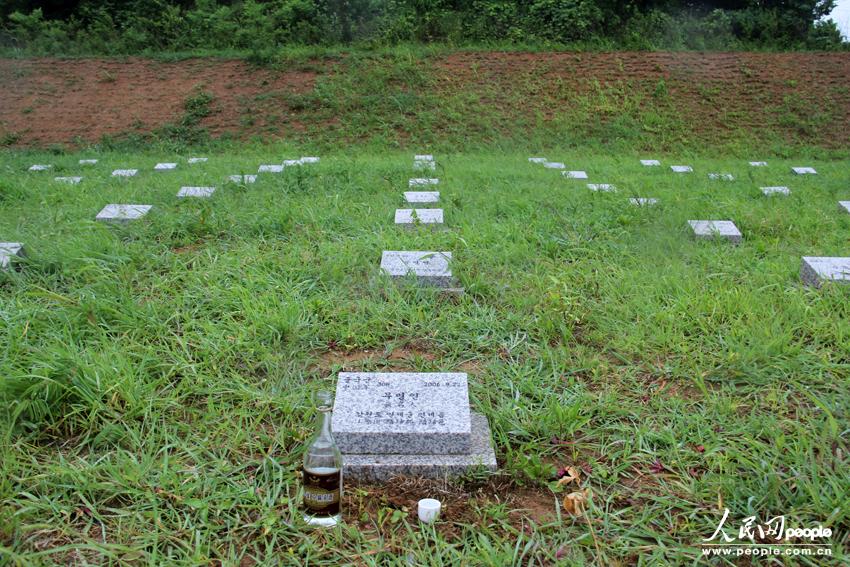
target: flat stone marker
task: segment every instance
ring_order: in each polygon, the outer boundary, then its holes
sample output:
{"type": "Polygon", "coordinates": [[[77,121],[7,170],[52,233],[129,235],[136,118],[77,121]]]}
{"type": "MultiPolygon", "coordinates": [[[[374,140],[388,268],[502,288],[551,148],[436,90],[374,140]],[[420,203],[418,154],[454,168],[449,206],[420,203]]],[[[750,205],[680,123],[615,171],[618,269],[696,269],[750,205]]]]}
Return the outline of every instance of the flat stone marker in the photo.
{"type": "Polygon", "coordinates": [[[709,173],[708,178],[712,180],[716,180],[733,181],[735,177],[731,174],[727,173],[709,173]]]}
{"type": "Polygon", "coordinates": [[[427,169],[432,170],[436,170],[436,163],[433,161],[415,161],[413,166],[414,170],[425,170],[427,169]]]}
{"type": "Polygon", "coordinates": [[[790,195],[790,188],[783,186],[771,186],[769,187],[762,187],[760,188],[762,192],[765,196],[784,195],[790,195]]]}
{"type": "Polygon", "coordinates": [[[98,163],[98,159],[80,159],[79,162],[80,165],[94,165],[98,163]]]}
{"type": "Polygon", "coordinates": [[[283,162],[283,166],[286,167],[298,166],[303,165],[303,162],[299,159],[291,159],[289,160],[284,160],[283,162]]]}
{"type": "Polygon", "coordinates": [[[531,163],[541,164],[545,164],[548,160],[547,158],[543,157],[531,157],[527,160],[531,163]]]}
{"type": "Polygon", "coordinates": [[[688,223],[692,229],[695,236],[699,239],[706,239],[723,238],[735,244],[742,242],[742,235],[736,226],[732,221],[722,220],[689,220],[688,223]]]}
{"type": "Polygon", "coordinates": [[[616,192],[617,188],[613,185],[609,184],[587,184],[587,188],[592,191],[599,192],[616,192]]]}
{"type": "Polygon", "coordinates": [[[839,201],[839,209],[843,211],[843,212],[850,213],[850,201],[839,201]]]}
{"type": "Polygon", "coordinates": [[[117,169],[112,172],[112,177],[133,177],[137,175],[138,171],[137,169],[117,169]]]}
{"type": "Polygon", "coordinates": [[[803,257],[802,262],[800,276],[804,284],[819,288],[827,281],[837,282],[845,284],[850,283],[850,257],[803,257]]]}
{"type": "Polygon", "coordinates": [[[566,167],[567,166],[563,163],[559,162],[548,162],[548,161],[543,163],[544,167],[544,168],[553,169],[565,169],[566,167]]]}
{"type": "Polygon", "coordinates": [[[443,225],[443,209],[423,209],[397,209],[395,212],[395,224],[410,227],[414,227],[418,225],[443,225]]]}
{"type": "Polygon", "coordinates": [[[46,171],[52,168],[52,165],[42,164],[35,164],[35,165],[30,166],[29,171],[46,171]]]}
{"type": "Polygon", "coordinates": [[[177,198],[185,198],[189,197],[198,198],[210,198],[217,189],[214,187],[182,187],[177,194],[177,198]]]}
{"type": "Polygon", "coordinates": [[[192,157],[187,160],[189,164],[204,163],[208,161],[208,158],[204,157],[192,157]]]}
{"type": "Polygon", "coordinates": [[[408,186],[411,187],[422,186],[435,185],[439,184],[440,179],[436,178],[415,178],[409,179],[408,186]]]}
{"type": "Polygon", "coordinates": [[[402,280],[413,274],[420,285],[433,286],[443,288],[452,288],[453,279],[450,264],[452,260],[452,252],[412,251],[383,251],[380,268],[392,278],[402,280]]]}
{"type": "Polygon", "coordinates": [[[693,170],[691,166],[683,165],[672,165],[671,170],[676,173],[689,173],[693,172],[693,170]]]}
{"type": "Polygon", "coordinates": [[[177,167],[177,163],[159,163],[154,166],[154,171],[166,171],[175,170],[177,167]]]}
{"type": "Polygon", "coordinates": [[[231,175],[227,178],[233,182],[243,184],[251,184],[256,182],[257,175],[231,175]]]}
{"type": "Polygon", "coordinates": [[[630,198],[629,200],[632,205],[639,206],[655,206],[658,202],[658,198],[630,198]]]}
{"type": "Polygon", "coordinates": [[[152,205],[124,204],[107,204],[96,216],[96,221],[116,223],[126,223],[130,221],[139,219],[143,217],[152,209],[152,205]]]}
{"type": "Polygon", "coordinates": [[[320,159],[319,157],[312,156],[309,156],[305,157],[301,157],[300,159],[301,163],[306,164],[317,163],[321,160],[320,159]]]}
{"type": "Polygon", "coordinates": [[[793,174],[802,175],[813,175],[817,174],[816,170],[811,167],[792,167],[793,174]]]}
{"type": "Polygon", "coordinates": [[[661,164],[659,160],[651,159],[641,159],[640,162],[643,166],[651,167],[654,166],[660,166],[661,164]]]}
{"type": "Polygon", "coordinates": [[[768,165],[766,161],[751,161],[750,160],[749,165],[753,167],[765,167],[768,165]]]}
{"type": "Polygon", "coordinates": [[[588,179],[588,174],[584,171],[566,171],[562,173],[564,177],[572,179],[588,179]]]}
{"type": "Polygon", "coordinates": [[[63,183],[72,184],[78,184],[82,181],[83,177],[54,177],[54,181],[63,183]]]}
{"type": "Polygon", "coordinates": [[[404,192],[405,201],[410,204],[435,203],[439,202],[440,192],[432,191],[414,191],[410,192],[404,192]]]}
{"type": "Polygon", "coordinates": [[[260,165],[257,173],[281,173],[285,167],[281,164],[281,165],[273,164],[268,165],[260,165]]]}
{"type": "Polygon", "coordinates": [[[430,154],[421,154],[417,155],[414,155],[414,161],[428,161],[433,162],[434,160],[434,156],[430,154]]]}
{"type": "Polygon", "coordinates": [[[21,258],[25,256],[23,244],[14,242],[0,242],[0,270],[8,270],[11,266],[12,262],[14,258],[21,258]]]}

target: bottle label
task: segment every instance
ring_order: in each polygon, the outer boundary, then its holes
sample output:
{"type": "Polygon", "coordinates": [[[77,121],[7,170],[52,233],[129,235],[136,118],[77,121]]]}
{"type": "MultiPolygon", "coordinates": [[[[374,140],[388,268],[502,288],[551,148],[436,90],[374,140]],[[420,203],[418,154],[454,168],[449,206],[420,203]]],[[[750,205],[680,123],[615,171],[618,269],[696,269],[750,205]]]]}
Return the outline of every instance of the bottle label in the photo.
{"type": "Polygon", "coordinates": [[[339,513],[341,492],[341,470],[328,474],[317,474],[304,470],[304,505],[311,512],[323,515],[335,515],[339,513]]]}

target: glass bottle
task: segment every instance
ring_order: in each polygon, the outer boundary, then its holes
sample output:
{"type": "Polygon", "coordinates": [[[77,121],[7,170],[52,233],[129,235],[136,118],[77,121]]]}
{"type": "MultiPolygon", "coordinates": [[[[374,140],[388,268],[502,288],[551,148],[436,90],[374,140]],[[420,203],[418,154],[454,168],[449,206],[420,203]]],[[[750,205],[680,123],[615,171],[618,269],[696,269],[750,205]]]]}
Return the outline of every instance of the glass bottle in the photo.
{"type": "Polygon", "coordinates": [[[337,525],[341,520],[342,476],[342,456],[333,438],[331,430],[332,406],[332,394],[327,391],[321,391],[316,394],[316,404],[319,415],[317,432],[307,448],[303,461],[304,507],[304,520],[310,525],[329,527],[337,525]]]}

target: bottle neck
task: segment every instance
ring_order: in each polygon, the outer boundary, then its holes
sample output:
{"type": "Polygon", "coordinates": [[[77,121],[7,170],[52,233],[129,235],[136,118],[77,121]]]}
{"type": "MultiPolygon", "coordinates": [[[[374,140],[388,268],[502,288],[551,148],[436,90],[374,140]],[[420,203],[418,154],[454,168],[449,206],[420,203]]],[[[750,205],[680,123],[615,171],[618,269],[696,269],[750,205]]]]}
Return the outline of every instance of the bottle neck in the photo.
{"type": "Polygon", "coordinates": [[[332,413],[329,409],[327,410],[320,410],[319,421],[320,419],[319,435],[320,437],[329,439],[332,438],[331,425],[331,417],[332,413]]]}

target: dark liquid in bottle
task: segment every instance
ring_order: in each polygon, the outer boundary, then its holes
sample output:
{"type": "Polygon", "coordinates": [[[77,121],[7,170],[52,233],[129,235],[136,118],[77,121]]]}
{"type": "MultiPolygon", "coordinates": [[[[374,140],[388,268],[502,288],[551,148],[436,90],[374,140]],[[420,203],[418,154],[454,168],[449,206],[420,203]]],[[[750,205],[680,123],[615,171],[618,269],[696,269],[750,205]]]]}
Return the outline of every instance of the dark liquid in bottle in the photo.
{"type": "Polygon", "coordinates": [[[337,468],[322,467],[303,470],[304,482],[304,494],[303,499],[306,513],[315,517],[331,517],[339,515],[340,511],[341,489],[341,470],[337,468]]]}

